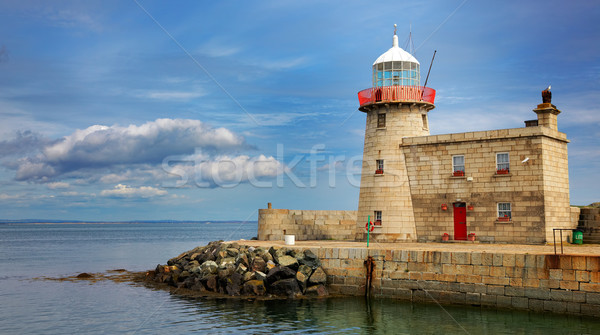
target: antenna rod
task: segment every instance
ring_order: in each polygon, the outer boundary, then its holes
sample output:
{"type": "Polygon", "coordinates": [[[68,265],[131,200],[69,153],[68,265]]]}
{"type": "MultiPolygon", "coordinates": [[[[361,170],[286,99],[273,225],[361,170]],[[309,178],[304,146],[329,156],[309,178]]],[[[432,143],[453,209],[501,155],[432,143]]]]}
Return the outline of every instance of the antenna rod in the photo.
{"type": "Polygon", "coordinates": [[[433,61],[434,61],[437,50],[434,50],[434,52],[430,65],[427,76],[426,77],[426,82],[425,80],[423,91],[421,97],[421,102],[423,99],[423,97],[428,80],[430,72],[432,67],[433,61]]]}

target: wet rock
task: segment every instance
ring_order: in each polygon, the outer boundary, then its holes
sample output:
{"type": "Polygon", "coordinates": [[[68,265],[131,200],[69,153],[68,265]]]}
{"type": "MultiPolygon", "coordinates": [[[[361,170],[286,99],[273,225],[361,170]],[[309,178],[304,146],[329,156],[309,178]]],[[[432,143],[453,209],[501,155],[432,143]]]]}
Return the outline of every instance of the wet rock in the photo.
{"type": "Polygon", "coordinates": [[[278,266],[272,261],[268,261],[266,265],[266,270],[269,271],[274,268],[278,266]]]}
{"type": "Polygon", "coordinates": [[[230,276],[226,278],[225,285],[225,290],[228,295],[233,296],[240,295],[241,288],[242,282],[242,275],[238,273],[234,273],[230,275],[230,276]]]}
{"type": "Polygon", "coordinates": [[[215,275],[210,275],[206,277],[206,284],[205,282],[206,287],[209,291],[216,292],[218,291],[218,277],[215,275]]]}
{"type": "Polygon", "coordinates": [[[328,294],[328,292],[325,286],[320,284],[321,285],[316,285],[308,287],[305,292],[305,295],[310,296],[317,296],[321,297],[329,295],[328,294]]]}
{"type": "Polygon", "coordinates": [[[269,271],[266,278],[266,282],[267,286],[268,286],[277,281],[284,279],[290,279],[290,278],[295,280],[296,272],[293,270],[287,267],[281,267],[279,266],[274,268],[269,271]]]}
{"type": "Polygon", "coordinates": [[[298,283],[295,278],[290,278],[286,279],[282,279],[272,283],[269,288],[271,294],[282,296],[293,297],[301,293],[298,283]]]}
{"type": "Polygon", "coordinates": [[[242,293],[245,295],[251,295],[262,296],[266,294],[266,288],[263,281],[261,280],[251,280],[245,283],[244,282],[242,293]]]}
{"type": "Polygon", "coordinates": [[[307,286],[308,279],[309,279],[312,273],[312,269],[308,266],[304,265],[300,265],[296,274],[296,280],[298,281],[301,288],[303,292],[306,290],[307,286]]]}
{"type": "Polygon", "coordinates": [[[313,273],[310,277],[308,281],[309,284],[325,284],[326,282],[326,274],[322,268],[323,267],[318,267],[313,273]]]}
{"type": "Polygon", "coordinates": [[[77,275],[76,278],[81,279],[88,279],[93,277],[93,275],[86,273],[81,273],[77,275]]]}

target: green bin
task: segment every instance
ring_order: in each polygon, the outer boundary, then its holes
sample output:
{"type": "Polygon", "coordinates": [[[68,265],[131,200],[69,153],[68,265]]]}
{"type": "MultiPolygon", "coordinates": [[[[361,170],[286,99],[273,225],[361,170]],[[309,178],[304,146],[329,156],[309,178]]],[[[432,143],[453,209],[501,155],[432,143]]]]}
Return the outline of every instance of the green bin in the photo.
{"type": "Polygon", "coordinates": [[[572,243],[575,244],[582,244],[583,242],[583,232],[578,230],[573,230],[572,237],[572,243]]]}

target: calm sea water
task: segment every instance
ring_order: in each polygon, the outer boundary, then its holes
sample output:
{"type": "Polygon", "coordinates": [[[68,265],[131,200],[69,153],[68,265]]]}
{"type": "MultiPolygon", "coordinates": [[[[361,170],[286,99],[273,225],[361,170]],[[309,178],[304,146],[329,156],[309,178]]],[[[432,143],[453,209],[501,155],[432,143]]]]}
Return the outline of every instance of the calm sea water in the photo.
{"type": "Polygon", "coordinates": [[[249,239],[256,235],[256,224],[210,224],[155,223],[151,224],[55,224],[43,225],[21,224],[0,224],[0,334],[113,334],[200,333],[262,334],[267,333],[295,334],[300,333],[331,334],[594,334],[600,333],[600,320],[559,315],[451,306],[442,308],[434,304],[417,304],[387,299],[366,301],[362,298],[335,298],[312,300],[255,301],[232,299],[193,299],[129,284],[103,281],[92,284],[86,281],[66,282],[32,280],[36,277],[62,277],[83,272],[104,272],[108,270],[122,268],[132,271],[148,270],[185,251],[214,240],[249,239]]]}

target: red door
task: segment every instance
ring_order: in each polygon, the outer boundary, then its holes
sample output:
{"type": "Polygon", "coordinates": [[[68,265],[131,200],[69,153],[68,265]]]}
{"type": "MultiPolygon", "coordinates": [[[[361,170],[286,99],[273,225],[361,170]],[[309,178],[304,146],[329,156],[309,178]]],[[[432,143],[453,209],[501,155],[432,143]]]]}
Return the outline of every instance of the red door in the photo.
{"type": "Polygon", "coordinates": [[[454,203],[454,240],[467,240],[467,235],[466,214],[466,203],[454,203]]]}

